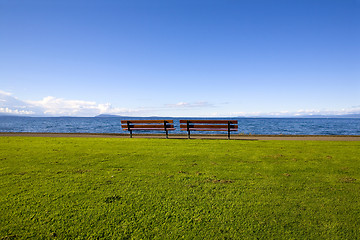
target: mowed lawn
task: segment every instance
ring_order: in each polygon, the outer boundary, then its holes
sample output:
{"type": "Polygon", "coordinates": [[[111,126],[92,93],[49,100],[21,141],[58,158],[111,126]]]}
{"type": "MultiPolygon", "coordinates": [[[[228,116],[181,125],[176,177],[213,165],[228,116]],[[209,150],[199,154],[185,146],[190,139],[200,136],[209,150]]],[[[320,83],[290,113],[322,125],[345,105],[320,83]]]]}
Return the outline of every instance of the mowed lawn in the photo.
{"type": "Polygon", "coordinates": [[[215,239],[360,239],[360,142],[298,141],[272,141],[152,139],[77,138],[0,137],[0,239],[65,239],[215,239]]]}

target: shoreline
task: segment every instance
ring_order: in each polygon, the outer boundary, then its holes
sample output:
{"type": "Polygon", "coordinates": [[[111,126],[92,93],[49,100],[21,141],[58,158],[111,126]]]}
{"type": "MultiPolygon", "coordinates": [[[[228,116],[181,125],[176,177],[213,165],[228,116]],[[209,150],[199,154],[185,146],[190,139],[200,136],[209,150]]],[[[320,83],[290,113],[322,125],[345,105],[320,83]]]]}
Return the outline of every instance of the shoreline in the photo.
{"type": "MultiPolygon", "coordinates": [[[[360,141],[360,135],[245,135],[235,134],[231,136],[231,140],[284,140],[313,141],[360,141]]],[[[119,133],[46,133],[24,132],[0,132],[0,137],[62,137],[85,138],[129,138],[129,134],[119,133]]],[[[227,139],[227,134],[192,134],[190,139],[227,139]]],[[[161,138],[165,139],[165,134],[137,134],[133,134],[133,138],[161,138]]],[[[169,139],[187,139],[187,134],[169,134],[169,139]]]]}

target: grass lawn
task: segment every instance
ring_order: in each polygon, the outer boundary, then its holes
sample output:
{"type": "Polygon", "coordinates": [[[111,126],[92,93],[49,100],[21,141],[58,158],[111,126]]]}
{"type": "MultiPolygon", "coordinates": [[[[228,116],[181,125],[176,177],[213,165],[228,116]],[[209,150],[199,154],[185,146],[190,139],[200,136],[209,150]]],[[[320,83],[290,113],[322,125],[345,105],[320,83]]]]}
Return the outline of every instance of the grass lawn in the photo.
{"type": "Polygon", "coordinates": [[[238,239],[360,239],[360,142],[298,141],[265,141],[146,139],[0,137],[0,239],[22,239],[26,238],[41,239],[96,239],[100,238],[111,239],[238,239]]]}

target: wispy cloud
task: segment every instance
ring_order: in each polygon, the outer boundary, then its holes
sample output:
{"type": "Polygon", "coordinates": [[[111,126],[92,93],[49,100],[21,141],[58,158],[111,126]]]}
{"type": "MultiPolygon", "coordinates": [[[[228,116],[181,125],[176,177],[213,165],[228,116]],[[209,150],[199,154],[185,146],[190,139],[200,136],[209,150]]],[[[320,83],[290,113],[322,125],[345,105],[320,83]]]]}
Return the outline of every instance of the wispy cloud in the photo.
{"type": "Polygon", "coordinates": [[[339,115],[356,114],[360,114],[360,107],[355,108],[353,107],[348,109],[332,110],[321,110],[301,109],[297,111],[288,111],[266,112],[232,112],[229,114],[230,116],[251,117],[291,117],[310,116],[315,116],[319,115],[320,116],[325,115],[323,116],[330,115],[339,115]]]}
{"type": "Polygon", "coordinates": [[[31,101],[21,100],[14,96],[10,93],[4,91],[0,91],[0,113],[4,114],[21,115],[48,116],[75,116],[90,117],[102,114],[127,115],[136,114],[141,114],[143,110],[139,109],[135,109],[121,108],[113,107],[110,103],[100,104],[92,101],[74,100],[69,100],[61,98],[57,98],[52,96],[45,97],[41,100],[35,101],[31,101]]]}
{"type": "Polygon", "coordinates": [[[110,103],[100,104],[92,101],[74,100],[69,100],[48,96],[39,101],[28,101],[28,103],[43,109],[45,115],[62,116],[95,116],[101,114],[109,114],[120,115],[137,113],[141,111],[141,110],[122,108],[113,107],[110,103]]]}
{"type": "Polygon", "coordinates": [[[164,105],[167,107],[174,108],[199,108],[210,107],[214,107],[214,105],[208,102],[204,101],[200,101],[198,102],[189,103],[187,102],[180,102],[173,104],[168,104],[164,105]]]}
{"type": "Polygon", "coordinates": [[[95,102],[91,102],[76,100],[66,100],[61,98],[57,98],[50,96],[48,96],[39,101],[28,101],[28,103],[41,108],[44,110],[44,114],[47,115],[67,115],[71,116],[82,115],[90,115],[94,114],[97,110],[97,106],[95,102]]]}
{"type": "Polygon", "coordinates": [[[5,107],[7,108],[0,107],[0,113],[15,115],[32,115],[36,113],[32,111],[21,110],[17,109],[12,109],[5,107]]]}
{"type": "Polygon", "coordinates": [[[356,107],[353,107],[348,109],[332,110],[298,110],[297,112],[293,113],[295,116],[308,115],[341,115],[352,114],[356,114],[360,113],[360,106],[356,107]]]}
{"type": "Polygon", "coordinates": [[[13,95],[11,93],[0,90],[0,95],[9,96],[13,95]]]}
{"type": "Polygon", "coordinates": [[[109,103],[98,103],[93,101],[75,100],[66,99],[49,96],[37,101],[30,101],[22,100],[14,96],[11,93],[0,90],[0,114],[17,115],[42,116],[73,116],[90,117],[102,114],[108,114],[128,116],[144,116],[165,115],[169,116],[188,115],[195,116],[232,117],[292,117],[308,115],[333,115],[360,114],[360,105],[354,106],[347,109],[331,110],[301,109],[297,111],[258,112],[234,112],[226,113],[220,106],[205,101],[191,102],[180,102],[173,104],[168,104],[158,107],[140,107],[132,109],[115,107],[109,103]]]}
{"type": "Polygon", "coordinates": [[[13,96],[12,95],[11,93],[3,91],[0,90],[0,113],[4,114],[13,115],[35,115],[38,110],[37,108],[13,96]]]}

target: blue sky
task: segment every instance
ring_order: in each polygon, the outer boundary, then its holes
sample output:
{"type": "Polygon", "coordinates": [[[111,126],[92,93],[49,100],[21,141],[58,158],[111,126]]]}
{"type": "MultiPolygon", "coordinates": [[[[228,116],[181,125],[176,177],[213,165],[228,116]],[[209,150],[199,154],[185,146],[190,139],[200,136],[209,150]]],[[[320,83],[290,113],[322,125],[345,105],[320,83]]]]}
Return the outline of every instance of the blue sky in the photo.
{"type": "Polygon", "coordinates": [[[47,1],[0,0],[0,112],[35,115],[58,116],[66,115],[77,116],[92,116],[102,113],[136,116],[248,116],[275,115],[360,113],[360,0],[316,0],[270,1],[248,0],[188,1],[184,0],[162,1],[88,1],[75,0],[47,1]]]}

